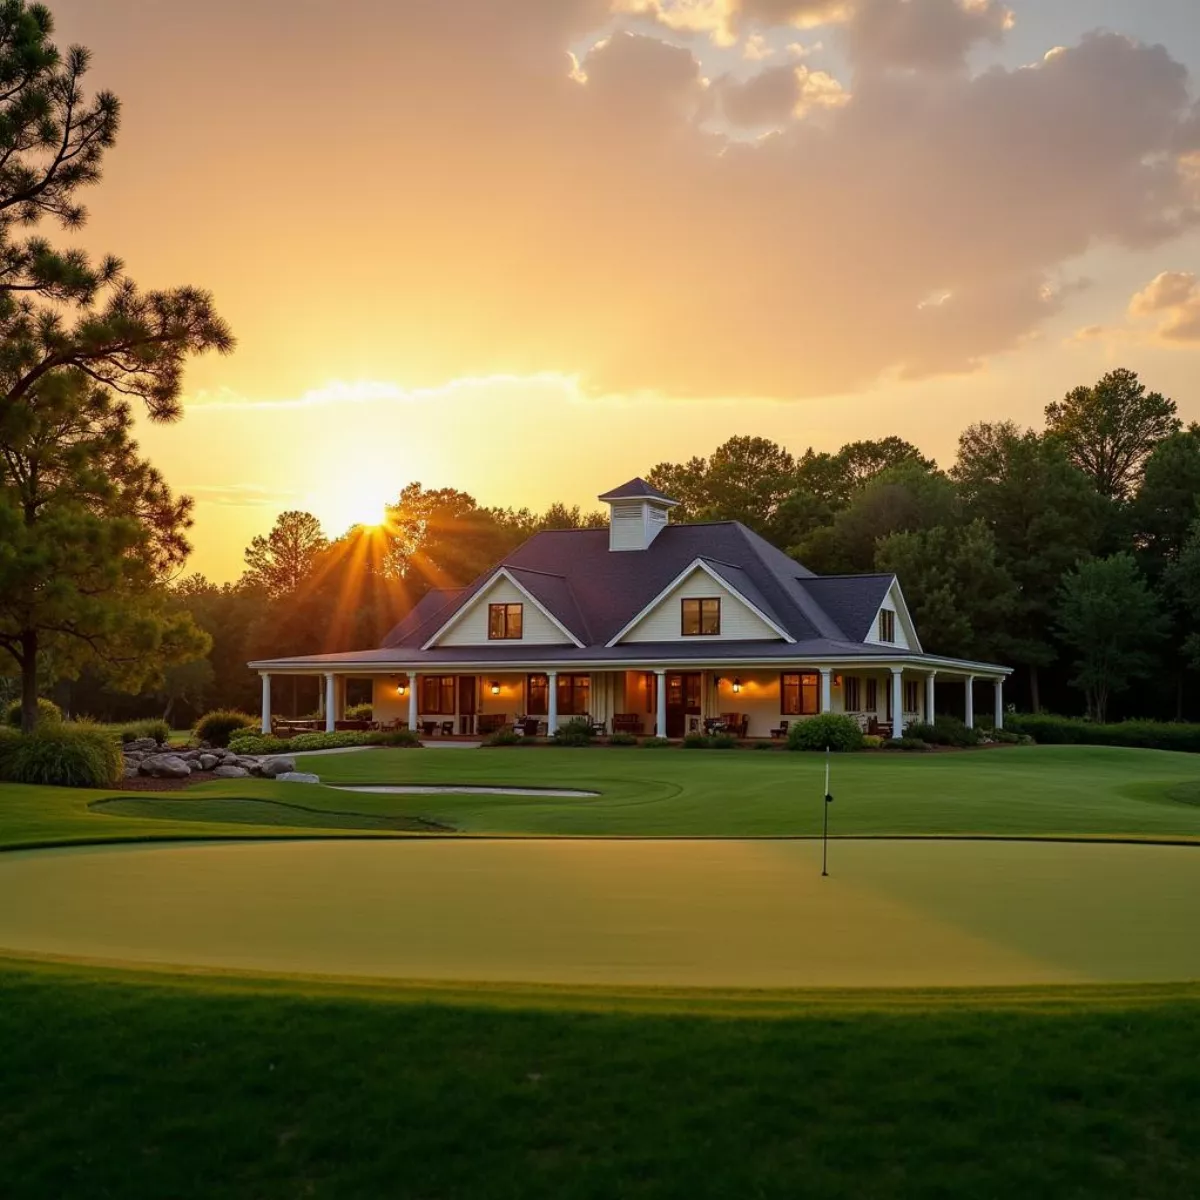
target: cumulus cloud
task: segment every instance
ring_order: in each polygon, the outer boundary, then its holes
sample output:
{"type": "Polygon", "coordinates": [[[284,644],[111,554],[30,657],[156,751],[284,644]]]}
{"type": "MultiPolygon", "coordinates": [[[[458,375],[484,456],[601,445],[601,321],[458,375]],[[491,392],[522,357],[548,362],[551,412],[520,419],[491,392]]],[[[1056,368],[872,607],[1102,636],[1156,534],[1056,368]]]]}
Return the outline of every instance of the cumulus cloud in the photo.
{"type": "Polygon", "coordinates": [[[770,127],[778,128],[817,109],[837,108],[849,102],[850,97],[836,78],[825,72],[811,70],[806,67],[782,66],[763,71],[743,81],[727,75],[719,82],[716,89],[724,116],[732,125],[750,129],[770,127]]]}
{"type": "Polygon", "coordinates": [[[983,40],[998,42],[1014,21],[1012,11],[997,0],[857,0],[845,32],[849,54],[860,69],[888,69],[893,68],[936,71],[961,68],[972,45],[983,40]]]}
{"type": "Polygon", "coordinates": [[[1179,343],[1200,343],[1200,277],[1190,272],[1163,272],[1132,297],[1129,308],[1130,315],[1136,318],[1153,318],[1156,323],[1156,336],[1164,341],[1179,343]]]}
{"type": "MultiPolygon", "coordinates": [[[[617,34],[623,19],[587,0],[345,0],[345,21],[329,27],[320,5],[295,5],[288,72],[326,89],[290,142],[279,133],[298,128],[295,90],[264,88],[255,73],[279,34],[275,23],[242,0],[211,0],[192,52],[232,60],[222,100],[245,118],[221,128],[226,161],[250,163],[229,206],[229,235],[253,249],[255,307],[271,317],[244,334],[238,361],[315,362],[316,377],[364,370],[420,388],[457,377],[562,372],[592,392],[795,398],[854,390],[882,376],[962,372],[1029,339],[1067,300],[1045,286],[1095,246],[1161,247],[1200,222],[1200,178],[1186,166],[1196,149],[1188,72],[1165,50],[1109,34],[1090,35],[1028,68],[950,71],[961,37],[909,70],[858,70],[835,106],[796,117],[795,76],[773,75],[763,103],[780,128],[772,138],[729,137],[705,112],[719,86],[705,87],[699,40],[617,34]],[[314,229],[337,244],[316,260],[314,229]],[[313,317],[314,291],[337,299],[313,317]],[[231,49],[226,33],[235,17],[241,34],[231,49]],[[273,181],[297,180],[284,195],[273,181]],[[569,48],[582,60],[573,78],[569,48]]],[[[775,5],[773,19],[799,19],[804,6],[775,5]]],[[[105,0],[132,15],[143,0],[105,0]]],[[[888,53],[886,62],[913,62],[912,54],[888,53]]],[[[814,72],[805,87],[827,87],[814,72]]]]}

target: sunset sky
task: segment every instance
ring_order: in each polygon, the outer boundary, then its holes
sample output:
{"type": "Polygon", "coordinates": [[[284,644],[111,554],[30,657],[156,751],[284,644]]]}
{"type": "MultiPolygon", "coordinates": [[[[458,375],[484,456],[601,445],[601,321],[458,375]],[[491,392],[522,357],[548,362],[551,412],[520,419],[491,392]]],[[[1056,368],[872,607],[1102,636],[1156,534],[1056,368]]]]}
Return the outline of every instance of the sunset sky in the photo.
{"type": "Polygon", "coordinates": [[[706,453],[733,434],[769,435],[796,451],[898,432],[948,465],[961,427],[980,418],[1039,423],[1045,403],[1121,364],[1200,419],[1200,30],[1195,0],[462,0],[206,0],[52,0],[59,43],[82,42],[95,52],[90,86],[115,89],[125,103],[122,135],[89,202],[84,246],[121,255],[144,287],[190,283],[211,289],[240,341],[235,355],[191,365],[183,422],[141,430],[142,444],[175,488],[197,497],[194,567],[221,581],[239,574],[242,546],[285,508],[309,508],[332,535],[371,517],[410,480],[465,489],[487,504],[581,503],[659,461],[706,453]]]}

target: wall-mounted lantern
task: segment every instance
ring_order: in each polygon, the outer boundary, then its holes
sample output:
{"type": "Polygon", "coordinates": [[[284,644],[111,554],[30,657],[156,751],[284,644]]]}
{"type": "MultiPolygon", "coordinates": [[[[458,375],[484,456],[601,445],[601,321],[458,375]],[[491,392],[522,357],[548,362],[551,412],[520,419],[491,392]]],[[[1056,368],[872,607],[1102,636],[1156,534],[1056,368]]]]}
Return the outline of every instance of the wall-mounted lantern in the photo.
{"type": "Polygon", "coordinates": [[[732,691],[736,694],[741,692],[742,683],[739,677],[735,677],[732,686],[732,691]]]}
{"type": "Polygon", "coordinates": [[[492,681],[490,687],[491,694],[494,696],[498,696],[501,691],[501,684],[497,681],[492,681]]]}

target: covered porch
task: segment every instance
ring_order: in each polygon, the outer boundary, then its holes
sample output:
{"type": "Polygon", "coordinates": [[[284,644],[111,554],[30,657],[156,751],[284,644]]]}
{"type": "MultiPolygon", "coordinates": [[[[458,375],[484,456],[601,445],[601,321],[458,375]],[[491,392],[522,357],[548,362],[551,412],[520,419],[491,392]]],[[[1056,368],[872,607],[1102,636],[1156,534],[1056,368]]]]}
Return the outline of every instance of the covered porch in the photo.
{"type": "MultiPolygon", "coordinates": [[[[441,668],[380,673],[379,669],[357,668],[321,672],[321,716],[317,724],[330,733],[345,727],[347,679],[370,681],[373,726],[384,728],[410,728],[428,736],[482,737],[505,728],[532,735],[550,735],[569,718],[587,719],[599,733],[675,738],[720,727],[742,738],[782,738],[791,724],[825,712],[847,713],[858,719],[865,732],[898,737],[909,724],[932,721],[937,713],[953,713],[975,726],[979,685],[991,691],[985,702],[996,728],[1004,727],[1003,675],[961,664],[859,663],[827,664],[668,667],[658,666],[612,669],[473,670],[441,668]]],[[[273,731],[271,701],[272,677],[315,673],[298,669],[262,670],[262,730],[273,731]]]]}

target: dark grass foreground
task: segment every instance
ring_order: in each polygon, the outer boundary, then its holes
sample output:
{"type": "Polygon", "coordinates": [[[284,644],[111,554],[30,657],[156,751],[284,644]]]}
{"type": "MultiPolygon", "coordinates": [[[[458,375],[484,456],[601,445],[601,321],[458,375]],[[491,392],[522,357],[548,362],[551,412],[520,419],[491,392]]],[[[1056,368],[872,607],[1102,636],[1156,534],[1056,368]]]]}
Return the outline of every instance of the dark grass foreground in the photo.
{"type": "Polygon", "coordinates": [[[882,994],[835,1002],[685,1000],[596,1002],[535,992],[513,998],[493,989],[469,998],[381,988],[315,989],[302,984],[245,984],[10,963],[0,968],[0,1044],[5,1048],[0,1110],[0,1176],[5,1197],[407,1197],[420,1198],[733,1197],[1180,1197],[1200,1195],[1200,1002],[1185,990],[1030,993],[1022,1000],[941,1001],[882,994]]]}

